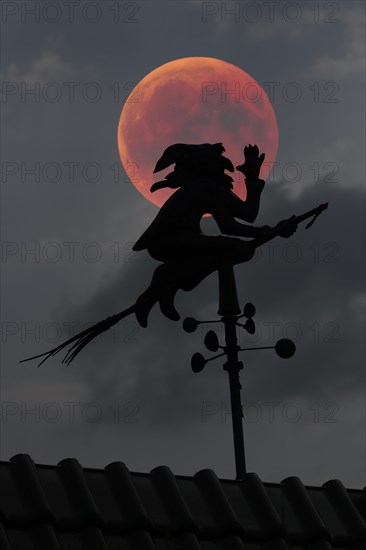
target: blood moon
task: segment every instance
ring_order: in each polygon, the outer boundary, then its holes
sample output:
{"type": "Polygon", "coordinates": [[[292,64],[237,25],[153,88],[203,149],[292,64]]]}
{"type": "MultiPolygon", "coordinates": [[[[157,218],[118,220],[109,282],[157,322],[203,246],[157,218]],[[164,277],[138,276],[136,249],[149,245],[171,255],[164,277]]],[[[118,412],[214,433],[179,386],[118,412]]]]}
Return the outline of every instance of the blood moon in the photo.
{"type": "MultiPolygon", "coordinates": [[[[275,113],[265,92],[255,79],[236,65],[214,58],[202,57],[189,57],[175,60],[162,65],[145,76],[132,90],[122,110],[118,127],[118,145],[121,161],[128,176],[140,193],[146,198],[158,206],[162,205],[175,190],[163,189],[151,194],[150,189],[153,182],[163,178],[172,170],[173,166],[158,174],[153,175],[155,164],[167,147],[175,143],[211,143],[222,142],[226,150],[225,154],[236,165],[243,163],[243,147],[248,144],[257,144],[261,153],[265,151],[266,157],[260,175],[264,179],[268,176],[276,157],[278,145],[278,130],[275,113]]],[[[234,192],[244,200],[246,195],[243,176],[239,171],[232,175],[234,179],[234,192]]]]}

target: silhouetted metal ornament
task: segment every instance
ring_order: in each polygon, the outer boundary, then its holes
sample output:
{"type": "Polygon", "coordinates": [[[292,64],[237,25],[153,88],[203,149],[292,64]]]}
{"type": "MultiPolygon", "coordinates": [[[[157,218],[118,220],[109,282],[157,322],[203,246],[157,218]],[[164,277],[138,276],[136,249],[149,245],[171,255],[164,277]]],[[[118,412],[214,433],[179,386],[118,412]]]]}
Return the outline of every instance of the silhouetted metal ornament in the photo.
{"type": "Polygon", "coordinates": [[[195,319],[191,317],[188,317],[184,319],[183,324],[183,328],[186,332],[191,333],[193,333],[197,328],[200,323],[200,322],[195,319]]]}
{"type": "Polygon", "coordinates": [[[218,338],[215,332],[211,330],[206,334],[206,335],[204,339],[204,344],[209,351],[215,352],[217,351],[219,347],[219,343],[218,338]]]}
{"type": "Polygon", "coordinates": [[[193,371],[193,372],[197,373],[202,371],[203,370],[206,363],[206,361],[202,354],[198,353],[196,353],[192,356],[191,361],[191,367],[193,371]]]}
{"type": "Polygon", "coordinates": [[[243,310],[244,316],[249,319],[250,319],[255,316],[256,310],[255,306],[251,303],[246,303],[243,310]]]}
{"type": "Polygon", "coordinates": [[[295,353],[296,349],[296,347],[293,341],[289,339],[282,339],[278,340],[275,346],[275,350],[278,356],[282,358],[288,358],[292,357],[295,353]]]}
{"type": "Polygon", "coordinates": [[[245,330],[250,334],[254,334],[256,329],[255,330],[255,325],[254,321],[250,318],[245,322],[244,326],[245,330]]]}
{"type": "Polygon", "coordinates": [[[239,352],[272,349],[282,358],[291,358],[297,349],[291,340],[282,338],[275,345],[247,348],[239,348],[236,327],[239,326],[251,334],[255,333],[254,317],[257,311],[253,303],[246,303],[242,311],[238,299],[235,279],[234,266],[249,261],[253,256],[255,250],[279,235],[284,238],[291,236],[300,222],[312,218],[306,230],[329,204],[323,204],[299,216],[293,216],[248,242],[238,238],[247,234],[246,225],[235,221],[237,217],[245,221],[256,217],[264,181],[258,178],[265,155],[259,153],[258,145],[244,147],[244,163],[237,167],[257,190],[249,195],[244,203],[229,190],[233,188],[233,178],[225,174],[225,169],[233,173],[234,167],[230,160],[222,156],[224,149],[222,143],[210,144],[185,144],[179,143],[168,147],[156,164],[155,173],[174,165],[174,170],[161,181],[154,183],[151,188],[152,192],[164,188],[179,189],[174,195],[174,201],[166,201],[155,219],[133,246],[134,251],[147,250],[152,257],[162,262],[155,269],[150,285],[131,306],[111,316],[80,332],[51,350],[21,361],[42,358],[38,366],[62,350],[69,348],[62,362],[68,364],[93,340],[131,314],[135,315],[140,326],[147,327],[149,314],[154,305],[159,303],[162,314],[173,322],[181,318],[173,303],[178,290],[192,290],[212,273],[217,272],[219,285],[219,308],[217,312],[221,319],[201,321],[189,316],[183,320],[183,330],[192,334],[201,323],[222,322],[225,330],[225,346],[220,346],[217,336],[212,330],[208,332],[204,340],[205,346],[215,353],[220,347],[223,352],[206,359],[201,353],[195,353],[191,359],[192,371],[199,374],[209,362],[224,356],[228,359],[222,366],[229,376],[236,473],[236,480],[243,480],[246,473],[240,375],[243,365],[239,358],[239,352]],[[221,220],[222,226],[235,229],[227,233],[233,236],[227,239],[228,246],[223,250],[221,245],[222,237],[218,235],[202,239],[196,216],[202,217],[203,212],[210,212],[216,221],[221,220]],[[185,250],[192,249],[192,253],[179,253],[183,239],[186,244],[185,250]],[[197,200],[202,204],[192,211],[191,204],[197,200]],[[209,184],[212,191],[209,197],[204,188],[209,184]],[[197,245],[202,251],[197,258],[197,245]],[[245,324],[237,322],[245,316],[245,324]],[[217,254],[213,245],[217,242],[217,254]],[[207,198],[207,203],[202,198],[204,194],[207,198]]]}

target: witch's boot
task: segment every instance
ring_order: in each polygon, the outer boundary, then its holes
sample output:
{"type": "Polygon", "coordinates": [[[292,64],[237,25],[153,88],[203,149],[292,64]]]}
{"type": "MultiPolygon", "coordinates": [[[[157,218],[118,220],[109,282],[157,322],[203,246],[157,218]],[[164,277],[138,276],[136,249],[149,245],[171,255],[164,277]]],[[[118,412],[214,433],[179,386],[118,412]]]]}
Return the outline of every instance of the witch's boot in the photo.
{"type": "Polygon", "coordinates": [[[168,318],[173,321],[177,321],[180,319],[180,315],[176,309],[174,304],[174,300],[178,287],[173,287],[162,294],[159,299],[159,304],[161,312],[168,318]]]}
{"type": "Polygon", "coordinates": [[[161,264],[156,268],[149,286],[145,292],[140,295],[136,302],[135,314],[138,321],[142,327],[146,327],[148,323],[148,316],[153,306],[158,302],[159,302],[162,313],[170,319],[173,320],[179,320],[180,317],[174,306],[174,297],[178,289],[174,282],[173,274],[168,264],[161,264]]]}

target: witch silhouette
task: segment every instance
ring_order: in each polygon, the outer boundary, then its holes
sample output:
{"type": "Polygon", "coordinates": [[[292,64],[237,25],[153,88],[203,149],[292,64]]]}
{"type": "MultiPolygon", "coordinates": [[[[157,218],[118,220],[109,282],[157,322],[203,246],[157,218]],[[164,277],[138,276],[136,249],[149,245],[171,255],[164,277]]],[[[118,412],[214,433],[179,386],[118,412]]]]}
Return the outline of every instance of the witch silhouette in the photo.
{"type": "Polygon", "coordinates": [[[310,226],[319,214],[327,207],[326,203],[300,216],[292,216],[273,227],[267,225],[259,227],[238,222],[237,218],[252,224],[257,217],[265,181],[258,177],[266,154],[260,154],[257,145],[244,147],[244,163],[235,168],[245,175],[246,201],[241,200],[233,191],[233,178],[225,172],[234,172],[232,161],[223,155],[225,150],[222,144],[178,144],[169,146],[156,164],[154,174],[175,164],[174,169],[164,179],[152,185],[151,192],[168,187],[176,190],[160,209],[152,223],[134,245],[133,250],[138,251],[146,249],[152,257],[162,263],[156,268],[149,286],[138,298],[135,304],[120,312],[105,319],[76,335],[50,351],[25,359],[21,362],[43,357],[38,366],[48,359],[71,345],[62,361],[68,365],[89,342],[127,316],[134,313],[141,327],[147,327],[149,313],[155,304],[159,303],[161,312],[171,320],[178,321],[180,316],[174,305],[174,299],[178,290],[190,291],[210,274],[226,264],[235,265],[249,261],[259,246],[278,236],[287,238],[295,233],[298,223],[310,217],[314,218],[305,228],[310,226]],[[202,232],[200,222],[205,214],[211,214],[223,235],[207,235],[202,232]]]}

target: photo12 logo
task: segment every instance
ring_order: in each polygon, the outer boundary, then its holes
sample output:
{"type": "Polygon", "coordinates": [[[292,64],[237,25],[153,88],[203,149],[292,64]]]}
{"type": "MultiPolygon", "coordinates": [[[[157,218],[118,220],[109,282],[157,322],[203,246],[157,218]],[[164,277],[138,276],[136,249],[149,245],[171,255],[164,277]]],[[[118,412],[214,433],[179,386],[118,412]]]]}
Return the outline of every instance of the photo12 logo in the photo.
{"type": "Polygon", "coordinates": [[[13,23],[15,22],[23,24],[50,24],[63,23],[72,24],[83,23],[93,25],[97,23],[104,22],[120,24],[135,24],[140,22],[140,3],[133,1],[122,1],[116,0],[112,2],[106,1],[59,1],[47,2],[26,0],[24,1],[5,1],[1,3],[1,20],[2,24],[13,23]]]}
{"type": "MultiPolygon", "coordinates": [[[[307,405],[293,401],[282,403],[278,402],[251,402],[247,403],[242,406],[243,416],[243,422],[252,423],[264,422],[269,424],[282,423],[290,423],[292,424],[300,422],[327,423],[340,423],[338,415],[340,408],[336,402],[327,402],[322,404],[317,401],[312,402],[307,405]]],[[[229,405],[225,401],[217,402],[208,402],[206,401],[202,403],[201,414],[201,421],[204,423],[212,422],[221,423],[231,422],[232,411],[229,405]]]]}
{"type": "Polygon", "coordinates": [[[116,402],[109,404],[104,404],[92,401],[87,402],[71,401],[59,402],[53,401],[42,403],[38,401],[31,402],[27,401],[16,402],[12,401],[2,402],[1,409],[1,423],[6,424],[12,422],[17,422],[21,424],[38,424],[42,423],[51,424],[65,423],[63,424],[73,425],[82,423],[93,424],[103,421],[107,421],[115,423],[137,423],[141,421],[141,407],[139,403],[131,401],[124,403],[120,402],[116,402]]]}
{"type": "Polygon", "coordinates": [[[215,21],[220,21],[221,24],[244,24],[267,23],[274,24],[281,21],[292,25],[301,21],[306,17],[308,21],[315,23],[334,24],[340,21],[339,17],[340,7],[338,2],[284,2],[264,1],[260,2],[250,1],[236,1],[228,2],[224,2],[202,2],[201,17],[201,21],[206,24],[215,21]]]}

